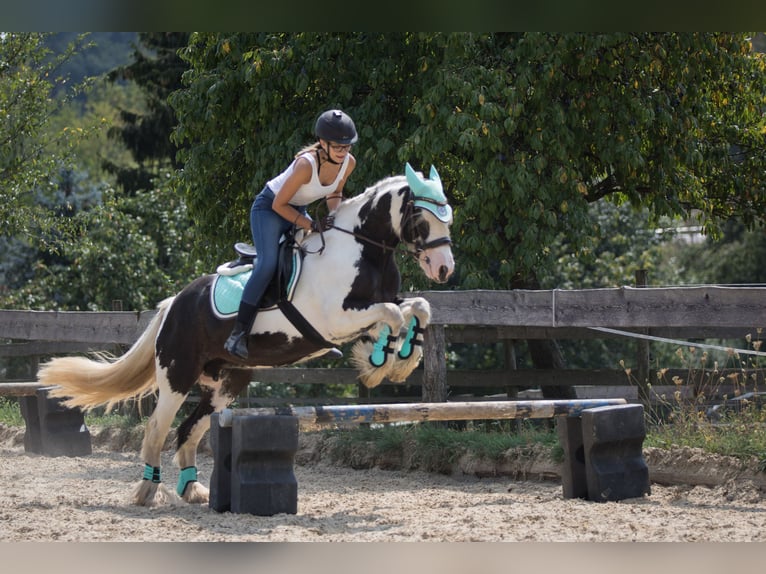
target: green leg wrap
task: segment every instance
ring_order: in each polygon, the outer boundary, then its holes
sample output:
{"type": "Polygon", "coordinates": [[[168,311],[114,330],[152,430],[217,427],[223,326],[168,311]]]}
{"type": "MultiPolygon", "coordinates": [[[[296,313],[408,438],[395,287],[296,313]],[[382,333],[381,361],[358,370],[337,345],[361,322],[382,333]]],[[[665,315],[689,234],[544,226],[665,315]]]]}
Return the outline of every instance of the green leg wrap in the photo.
{"type": "Polygon", "coordinates": [[[177,488],[177,494],[182,497],[189,483],[197,481],[197,468],[193,466],[182,468],[180,473],[177,488]]]}
{"type": "Polygon", "coordinates": [[[409,327],[401,347],[398,353],[398,357],[401,359],[408,359],[412,354],[415,346],[422,345],[422,338],[418,338],[425,331],[420,326],[418,318],[414,316],[411,319],[409,327]]]}
{"type": "Polygon", "coordinates": [[[161,472],[160,467],[154,467],[148,464],[145,464],[143,479],[152,481],[154,483],[161,483],[161,472]]]}
{"type": "Polygon", "coordinates": [[[375,367],[380,367],[386,362],[388,354],[393,353],[393,348],[389,345],[396,341],[397,337],[390,335],[391,331],[390,326],[385,325],[381,328],[377,342],[374,343],[373,348],[369,358],[370,363],[375,367]]]}

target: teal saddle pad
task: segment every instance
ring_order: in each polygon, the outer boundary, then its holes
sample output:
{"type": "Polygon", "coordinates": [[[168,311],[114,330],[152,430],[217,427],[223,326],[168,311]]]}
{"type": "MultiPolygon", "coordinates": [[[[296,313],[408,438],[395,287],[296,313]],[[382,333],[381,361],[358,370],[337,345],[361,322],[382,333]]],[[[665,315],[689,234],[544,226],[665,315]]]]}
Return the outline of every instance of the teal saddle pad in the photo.
{"type": "Polygon", "coordinates": [[[237,314],[244,287],[252,273],[252,269],[231,276],[217,275],[214,280],[211,297],[213,308],[218,315],[225,316],[237,314]]]}
{"type": "MultiPolygon", "coordinates": [[[[279,268],[266,290],[260,305],[262,309],[275,307],[280,300],[292,301],[294,291],[301,273],[303,259],[302,252],[298,249],[287,246],[281,249],[279,268]]],[[[218,317],[227,318],[237,313],[245,286],[252,273],[252,267],[248,266],[239,273],[227,274],[216,273],[211,290],[211,307],[218,317]]]]}

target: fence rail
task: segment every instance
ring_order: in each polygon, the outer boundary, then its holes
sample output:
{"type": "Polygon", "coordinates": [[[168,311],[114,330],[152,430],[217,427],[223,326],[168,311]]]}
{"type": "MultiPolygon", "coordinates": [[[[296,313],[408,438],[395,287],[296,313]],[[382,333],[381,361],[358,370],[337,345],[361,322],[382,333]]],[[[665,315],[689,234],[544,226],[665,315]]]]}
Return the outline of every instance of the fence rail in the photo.
{"type": "MultiPolygon", "coordinates": [[[[617,335],[594,331],[594,326],[681,340],[698,338],[744,339],[747,333],[760,340],[766,323],[766,287],[711,286],[661,288],[633,287],[582,290],[446,291],[427,291],[415,293],[426,298],[432,306],[432,321],[425,336],[423,368],[415,371],[406,384],[422,385],[424,401],[444,400],[450,387],[530,387],[566,385],[608,386],[629,384],[626,373],[613,369],[516,369],[514,364],[502,370],[488,371],[447,370],[445,357],[448,345],[454,343],[486,343],[527,339],[610,339],[617,335]]],[[[99,350],[116,351],[133,343],[148,325],[155,311],[127,312],[88,312],[0,310],[0,336],[10,342],[0,346],[0,358],[32,357],[99,350]]],[[[318,369],[303,367],[255,370],[253,380],[266,383],[315,384],[347,384],[355,382],[355,372],[350,369],[318,369]]],[[[689,373],[680,370],[666,373],[667,380],[689,373]]],[[[747,373],[756,382],[763,382],[763,372],[747,373]]]]}

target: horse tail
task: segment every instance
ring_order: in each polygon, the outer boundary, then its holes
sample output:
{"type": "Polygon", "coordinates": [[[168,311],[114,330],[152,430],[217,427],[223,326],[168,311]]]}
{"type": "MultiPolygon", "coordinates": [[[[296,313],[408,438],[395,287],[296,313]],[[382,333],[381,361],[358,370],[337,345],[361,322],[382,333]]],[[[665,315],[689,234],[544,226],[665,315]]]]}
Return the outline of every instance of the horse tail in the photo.
{"type": "Polygon", "coordinates": [[[89,410],[105,404],[108,410],[121,401],[135,397],[141,398],[153,392],[156,386],[155,342],[164,318],[173,299],[171,297],[158,304],[158,311],[147,328],[124,356],[116,357],[106,353],[95,353],[92,358],[80,357],[67,357],[55,358],[40,367],[38,378],[39,382],[46,386],[53,386],[49,394],[54,397],[66,398],[64,405],[89,410]]]}

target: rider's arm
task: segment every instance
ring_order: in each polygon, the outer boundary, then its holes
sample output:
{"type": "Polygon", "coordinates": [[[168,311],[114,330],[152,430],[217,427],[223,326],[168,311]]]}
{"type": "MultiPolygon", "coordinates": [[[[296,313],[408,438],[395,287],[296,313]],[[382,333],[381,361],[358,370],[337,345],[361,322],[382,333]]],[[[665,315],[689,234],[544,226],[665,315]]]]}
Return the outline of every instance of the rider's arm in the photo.
{"type": "Polygon", "coordinates": [[[272,209],[283,218],[300,227],[307,231],[311,229],[311,220],[303,215],[294,207],[289,204],[289,202],[301,186],[309,182],[312,176],[312,167],[309,161],[303,158],[297,159],[292,172],[286,180],[278,194],[276,194],[272,204],[272,209]]]}

